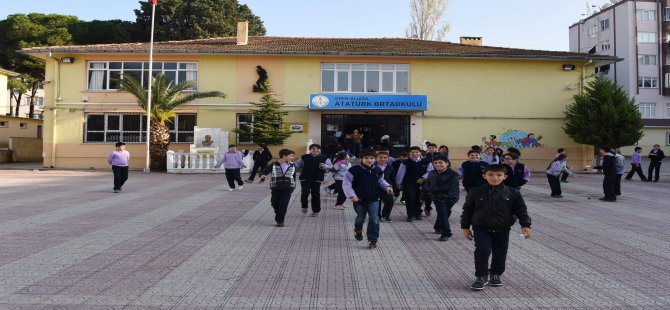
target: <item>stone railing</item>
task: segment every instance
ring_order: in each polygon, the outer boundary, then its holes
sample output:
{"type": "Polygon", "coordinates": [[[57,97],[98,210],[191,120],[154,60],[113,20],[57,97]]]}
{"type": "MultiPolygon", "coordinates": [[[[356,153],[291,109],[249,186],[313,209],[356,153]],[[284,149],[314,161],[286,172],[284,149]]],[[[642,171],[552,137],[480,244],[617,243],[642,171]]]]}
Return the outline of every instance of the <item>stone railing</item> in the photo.
{"type": "MultiPolygon", "coordinates": [[[[225,171],[224,167],[215,168],[215,166],[220,157],[219,153],[194,153],[167,151],[167,173],[224,173],[225,171]]],[[[253,164],[251,153],[243,158],[246,168],[241,169],[241,173],[249,173],[253,164]]]]}

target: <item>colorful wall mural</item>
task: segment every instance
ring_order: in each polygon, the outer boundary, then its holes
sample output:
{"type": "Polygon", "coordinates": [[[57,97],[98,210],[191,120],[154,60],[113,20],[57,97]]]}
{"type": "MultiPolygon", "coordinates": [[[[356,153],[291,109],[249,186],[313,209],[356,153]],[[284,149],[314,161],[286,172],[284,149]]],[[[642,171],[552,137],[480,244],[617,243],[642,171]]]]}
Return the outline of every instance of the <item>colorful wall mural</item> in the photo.
{"type": "Polygon", "coordinates": [[[541,134],[537,136],[531,132],[527,133],[523,131],[514,129],[508,129],[498,136],[496,135],[491,135],[487,138],[488,137],[482,137],[482,142],[483,140],[485,146],[491,146],[501,148],[505,148],[512,147],[517,148],[540,147],[544,147],[539,141],[543,138],[541,134]]]}

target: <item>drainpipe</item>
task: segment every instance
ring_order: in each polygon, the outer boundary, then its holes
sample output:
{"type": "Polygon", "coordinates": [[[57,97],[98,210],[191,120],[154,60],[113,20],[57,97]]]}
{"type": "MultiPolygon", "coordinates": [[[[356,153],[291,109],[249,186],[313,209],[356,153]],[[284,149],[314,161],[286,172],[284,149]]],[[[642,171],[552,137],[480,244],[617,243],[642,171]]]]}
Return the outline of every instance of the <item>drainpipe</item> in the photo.
{"type": "Polygon", "coordinates": [[[51,149],[51,168],[56,167],[56,137],[57,131],[56,126],[57,112],[58,110],[56,106],[57,102],[61,101],[60,94],[60,59],[52,56],[51,50],[47,56],[55,61],[55,70],[57,71],[57,75],[55,75],[55,84],[53,87],[57,89],[56,98],[53,102],[52,112],[53,112],[52,126],[51,149]]]}
{"type": "Polygon", "coordinates": [[[580,94],[583,94],[584,85],[586,76],[585,77],[585,72],[586,66],[594,62],[593,61],[592,59],[588,59],[590,60],[584,64],[583,63],[582,70],[582,75],[580,83],[580,94]]]}

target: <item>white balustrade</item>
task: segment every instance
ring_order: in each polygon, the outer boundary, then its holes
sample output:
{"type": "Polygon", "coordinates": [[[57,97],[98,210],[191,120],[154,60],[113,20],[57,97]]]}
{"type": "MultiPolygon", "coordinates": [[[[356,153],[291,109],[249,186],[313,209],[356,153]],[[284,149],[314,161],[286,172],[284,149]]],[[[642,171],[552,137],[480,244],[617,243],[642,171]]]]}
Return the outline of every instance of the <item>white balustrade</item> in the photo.
{"type": "MultiPolygon", "coordinates": [[[[219,153],[187,153],[180,151],[167,151],[167,173],[224,173],[225,171],[224,167],[214,168],[220,158],[219,153]]],[[[250,153],[242,159],[246,168],[241,169],[241,173],[249,173],[253,167],[252,152],[250,153]]]]}

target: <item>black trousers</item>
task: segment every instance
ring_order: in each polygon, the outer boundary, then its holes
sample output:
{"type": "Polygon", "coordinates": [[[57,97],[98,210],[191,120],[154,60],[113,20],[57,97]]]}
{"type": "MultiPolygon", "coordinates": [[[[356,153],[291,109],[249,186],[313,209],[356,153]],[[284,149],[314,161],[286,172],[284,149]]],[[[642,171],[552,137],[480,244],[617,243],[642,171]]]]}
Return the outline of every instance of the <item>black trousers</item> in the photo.
{"type": "Polygon", "coordinates": [[[603,181],[603,189],[605,197],[604,198],[608,200],[616,200],[616,195],[615,190],[617,174],[605,174],[603,181]]]}
{"type": "Polygon", "coordinates": [[[661,164],[663,162],[659,161],[651,161],[649,165],[648,172],[648,181],[651,181],[652,179],[652,174],[655,170],[653,181],[657,182],[659,180],[659,176],[661,164]]]}
{"type": "Polygon", "coordinates": [[[248,179],[248,180],[253,181],[254,181],[256,175],[259,170],[261,171],[265,169],[267,167],[267,163],[264,162],[262,163],[258,161],[256,161],[253,166],[252,169],[251,173],[248,179]]]}
{"type": "Polygon", "coordinates": [[[420,188],[420,185],[415,183],[411,183],[403,185],[403,191],[405,195],[405,201],[407,212],[407,217],[419,217],[421,214],[420,188]]]}
{"type": "Polygon", "coordinates": [[[567,181],[567,179],[569,175],[570,174],[564,173],[566,172],[561,172],[560,179],[561,182],[563,182],[567,181]]]}
{"type": "Polygon", "coordinates": [[[646,181],[647,179],[644,175],[642,170],[641,168],[641,164],[631,164],[631,169],[625,178],[630,181],[636,172],[642,181],[646,181]]]}
{"type": "Polygon", "coordinates": [[[487,231],[474,230],[475,252],[474,250],[475,267],[476,271],[475,273],[476,277],[481,277],[489,275],[501,275],[505,272],[506,257],[508,248],[510,231],[487,232],[487,231]],[[489,256],[491,256],[491,263],[489,269],[489,256]]]}
{"type": "Polygon", "coordinates": [[[380,205],[382,208],[380,213],[380,217],[385,218],[390,217],[391,212],[394,204],[394,196],[387,193],[382,193],[381,196],[380,201],[380,205]]]}
{"type": "Polygon", "coordinates": [[[430,198],[426,198],[426,200],[424,202],[425,208],[424,206],[424,211],[431,211],[432,209],[432,205],[431,207],[432,201],[430,198]]]}
{"type": "Polygon", "coordinates": [[[435,200],[434,202],[437,213],[436,221],[433,228],[437,231],[442,231],[442,235],[453,236],[451,231],[449,222],[449,218],[452,212],[451,210],[453,206],[453,204],[446,201],[435,200]]]}
{"type": "Polygon", "coordinates": [[[275,219],[276,223],[282,223],[284,222],[293,189],[285,190],[281,190],[271,189],[271,205],[274,210],[275,214],[275,219]]]}
{"type": "Polygon", "coordinates": [[[112,168],[114,179],[114,190],[119,190],[124,184],[127,181],[128,177],[128,167],[126,166],[117,166],[115,164],[112,168]]]}
{"type": "Polygon", "coordinates": [[[225,169],[225,173],[228,184],[230,188],[234,189],[235,187],[235,181],[237,181],[238,185],[242,186],[244,183],[241,178],[240,171],[239,167],[238,169],[225,169]]]}
{"type": "Polygon", "coordinates": [[[315,181],[301,181],[301,207],[306,210],[309,206],[308,199],[311,193],[311,204],[313,213],[318,213],[321,211],[320,202],[320,188],[321,182],[315,181]]]}
{"type": "Polygon", "coordinates": [[[620,196],[621,194],[621,182],[623,175],[624,174],[618,174],[615,176],[614,191],[614,192],[616,196],[620,196]]]}
{"type": "Polygon", "coordinates": [[[336,206],[339,205],[343,205],[346,200],[346,196],[343,190],[342,185],[343,181],[341,180],[335,180],[335,183],[332,183],[335,185],[334,188],[336,191],[337,195],[336,202],[336,206]]]}
{"type": "Polygon", "coordinates": [[[551,194],[552,196],[561,195],[562,193],[561,189],[560,180],[558,176],[550,175],[552,174],[547,174],[548,181],[551,189],[551,194]]]}

